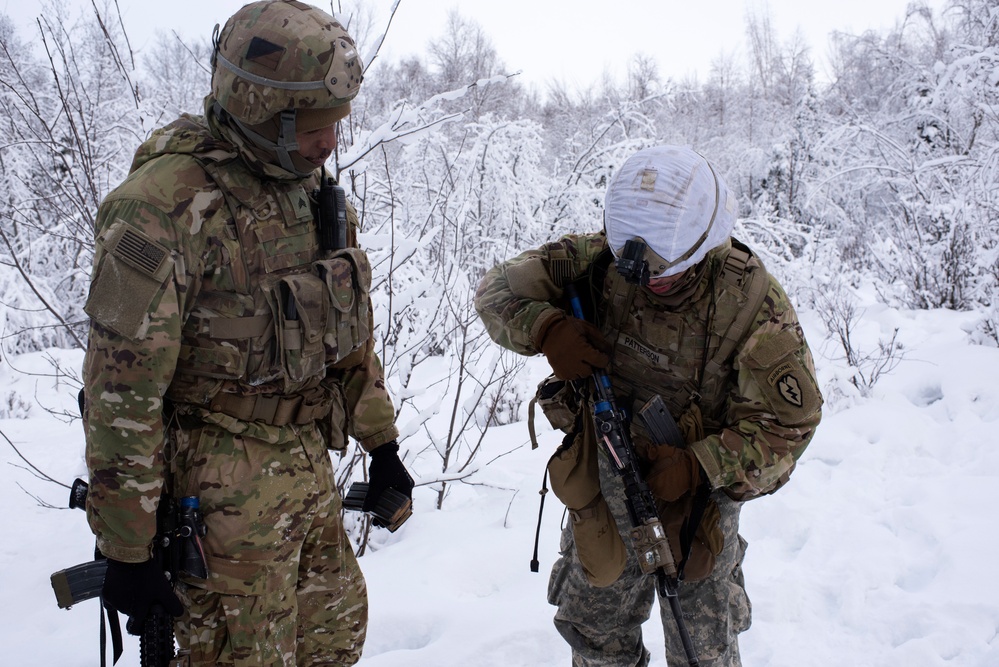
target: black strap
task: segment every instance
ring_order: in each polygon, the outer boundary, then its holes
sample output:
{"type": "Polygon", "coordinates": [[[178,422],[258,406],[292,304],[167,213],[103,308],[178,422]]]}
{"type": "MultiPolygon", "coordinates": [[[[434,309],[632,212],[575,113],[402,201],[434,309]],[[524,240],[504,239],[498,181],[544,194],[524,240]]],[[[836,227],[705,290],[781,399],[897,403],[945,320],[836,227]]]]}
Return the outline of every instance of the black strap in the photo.
{"type": "Polygon", "coordinates": [[[103,602],[99,600],[100,608],[100,628],[99,637],[100,659],[100,663],[101,667],[106,667],[106,635],[107,633],[105,621],[105,611],[103,606],[103,602]]]}
{"type": "Polygon", "coordinates": [[[541,491],[539,491],[540,497],[538,520],[536,530],[533,557],[530,564],[531,572],[539,572],[539,556],[538,558],[540,533],[543,513],[545,500],[548,490],[547,480],[548,470],[546,464],[541,491]]]}
{"type": "Polygon", "coordinates": [[[108,611],[106,618],[107,622],[105,624],[105,609],[102,598],[100,598],[100,641],[101,667],[106,667],[106,658],[107,636],[108,630],[110,630],[113,656],[112,665],[116,664],[123,652],[123,644],[119,617],[117,611],[108,611]]]}
{"type": "Polygon", "coordinates": [[[704,479],[705,474],[702,468],[701,475],[702,481],[696,490],[690,514],[685,519],[681,527],[680,538],[682,558],[677,567],[679,580],[683,579],[684,569],[691,554],[693,543],[711,494],[710,484],[704,479]]]}

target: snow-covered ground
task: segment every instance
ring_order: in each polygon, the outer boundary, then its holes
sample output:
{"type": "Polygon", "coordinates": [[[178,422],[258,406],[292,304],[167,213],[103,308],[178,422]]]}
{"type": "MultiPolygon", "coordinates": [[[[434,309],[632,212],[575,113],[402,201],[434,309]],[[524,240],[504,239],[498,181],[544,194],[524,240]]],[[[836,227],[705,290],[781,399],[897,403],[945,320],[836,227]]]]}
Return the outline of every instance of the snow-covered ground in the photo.
{"type": "MultiPolygon", "coordinates": [[[[999,666],[999,522],[993,505],[999,489],[999,348],[969,344],[969,332],[978,317],[971,313],[897,311],[872,305],[857,330],[857,347],[870,350],[897,327],[906,353],[901,365],[875,385],[870,399],[843,390],[845,369],[815,314],[802,314],[828,400],[824,420],[789,484],[776,495],[751,502],[744,508],[742,532],[750,543],[745,569],[755,619],[741,642],[746,667],[871,666],[932,667],[936,666],[991,667],[999,666]]],[[[543,466],[559,435],[541,426],[542,450],[531,452],[524,422],[490,430],[484,461],[516,447],[482,470],[472,484],[456,486],[439,512],[430,488],[417,488],[415,516],[396,534],[377,532],[374,549],[360,560],[370,587],[371,623],[361,667],[540,667],[569,665],[569,652],[551,624],[553,610],[546,602],[547,572],[555,558],[562,507],[550,497],[541,530],[541,573],[529,572],[543,466]]],[[[57,609],[48,574],[92,556],[93,541],[81,512],[41,507],[34,497],[64,507],[67,491],[32,474],[0,437],[0,498],[5,536],[0,547],[0,664],[78,667],[98,664],[98,607],[94,600],[67,611],[57,609]]],[[[0,415],[0,430],[41,470],[66,484],[84,472],[81,424],[60,422],[42,408],[75,411],[75,393],[67,383],[25,373],[51,374],[50,355],[69,368],[79,368],[80,353],[53,351],[14,358],[0,364],[0,415]]],[[[646,625],[646,642],[661,667],[661,631],[654,621],[646,625]]],[[[138,665],[138,649],[129,637],[122,667],[138,665]]],[[[542,359],[531,364],[530,382],[543,375],[542,359]]],[[[430,476],[416,463],[415,474],[430,476]]]]}

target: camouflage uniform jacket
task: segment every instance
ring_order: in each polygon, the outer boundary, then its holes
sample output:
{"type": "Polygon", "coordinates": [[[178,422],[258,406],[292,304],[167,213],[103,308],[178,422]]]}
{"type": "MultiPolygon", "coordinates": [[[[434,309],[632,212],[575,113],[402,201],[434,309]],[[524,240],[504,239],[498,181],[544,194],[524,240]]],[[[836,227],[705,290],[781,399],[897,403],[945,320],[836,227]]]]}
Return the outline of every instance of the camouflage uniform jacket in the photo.
{"type": "MultiPolygon", "coordinates": [[[[208,422],[273,443],[292,441],[303,424],[317,423],[334,449],[344,448],[349,433],[368,451],[397,437],[394,410],[371,339],[370,268],[365,253],[355,248],[325,254],[319,249],[311,195],[320,182],[316,173],[304,180],[260,161],[240,136],[216,120],[208,97],[205,117],[185,116],[156,132],[139,148],[127,179],[105,198],[98,212],[94,269],[86,311],[92,319],[84,370],[87,459],[91,479],[88,515],[103,554],[124,561],[147,560],[155,526],[155,510],[167,479],[165,443],[178,423],[208,422]]],[[[350,245],[355,245],[356,214],[349,208],[350,245]]]]}
{"type": "MultiPolygon", "coordinates": [[[[661,297],[644,288],[636,288],[630,297],[622,298],[624,282],[614,269],[592,271],[591,290],[597,321],[613,348],[610,376],[620,406],[634,414],[654,393],[663,396],[677,421],[695,404],[704,437],[689,443],[715,489],[722,489],[741,500],[772,492],[786,481],[820,421],[821,396],[815,381],[813,361],[794,311],[781,286],[768,273],[762,305],[729,355],[718,363],[712,357],[738,309],[746,304],[746,297],[721,277],[732,244],[727,243],[711,251],[698,270],[698,280],[681,299],[661,297]]],[[[493,339],[502,346],[522,354],[539,353],[536,336],[550,318],[560,316],[563,286],[587,274],[607,245],[604,233],[566,236],[535,250],[528,251],[490,270],[481,281],[474,304],[493,339]]],[[[630,428],[640,457],[651,443],[636,419],[630,428]]],[[[750,272],[766,271],[754,256],[746,266],[743,280],[751,279],[750,272]]]]}

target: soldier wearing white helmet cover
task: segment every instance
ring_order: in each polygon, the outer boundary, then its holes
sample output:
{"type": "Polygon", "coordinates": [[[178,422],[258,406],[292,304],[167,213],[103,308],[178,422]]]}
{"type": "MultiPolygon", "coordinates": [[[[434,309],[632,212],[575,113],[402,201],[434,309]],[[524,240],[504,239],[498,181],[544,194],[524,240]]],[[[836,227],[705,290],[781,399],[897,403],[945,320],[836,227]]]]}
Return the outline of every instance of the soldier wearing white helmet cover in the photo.
{"type": "MultiPolygon", "coordinates": [[[[641,625],[648,619],[656,593],[655,579],[642,573],[632,548],[624,488],[603,447],[598,448],[587,406],[589,379],[596,368],[607,372],[618,407],[632,417],[628,427],[644,477],[682,574],[679,590],[685,621],[702,667],[740,666],[737,636],[751,624],[741,565],[747,544],[738,533],[740,507],[745,501],[774,492],[787,481],[820,419],[821,400],[810,353],[789,298],[748,247],[731,237],[736,215],[735,200],[711,163],[687,147],[661,146],[641,150],[624,162],[611,181],[604,202],[605,232],[566,236],[493,267],[481,281],[475,305],[494,341],[521,354],[545,353],[554,373],[538,390],[543,408],[566,437],[549,464],[552,488],[569,509],[571,520],[563,533],[561,555],[550,574],[549,601],[558,607],[554,623],[570,646],[576,667],[628,667],[648,665],[650,655],[642,640],[641,625]],[[637,415],[657,397],[661,398],[682,437],[677,446],[660,442],[637,415]],[[587,321],[572,318],[564,296],[570,283],[581,293],[587,321]]],[[[662,605],[667,659],[672,666],[688,662],[668,606],[662,605]]]]}

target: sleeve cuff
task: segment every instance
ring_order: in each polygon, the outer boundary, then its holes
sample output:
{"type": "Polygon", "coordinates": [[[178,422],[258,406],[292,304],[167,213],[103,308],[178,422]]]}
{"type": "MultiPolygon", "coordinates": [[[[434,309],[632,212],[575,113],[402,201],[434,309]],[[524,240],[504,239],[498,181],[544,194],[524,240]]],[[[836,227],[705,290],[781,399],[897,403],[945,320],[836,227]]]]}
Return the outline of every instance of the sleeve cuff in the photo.
{"type": "Polygon", "coordinates": [[[137,547],[131,547],[113,543],[103,538],[98,537],[97,544],[99,551],[106,557],[110,559],[127,563],[139,563],[147,561],[152,557],[151,546],[137,547]]]}
{"type": "Polygon", "coordinates": [[[701,466],[704,470],[712,490],[720,489],[723,486],[722,471],[717,461],[710,455],[709,448],[710,437],[690,444],[689,449],[696,457],[701,466]]]}
{"type": "Polygon", "coordinates": [[[538,338],[540,333],[544,331],[552,320],[556,318],[564,317],[565,315],[562,311],[553,307],[546,309],[539,314],[531,328],[529,335],[532,347],[538,352],[541,352],[538,338]]]}
{"type": "Polygon", "coordinates": [[[393,440],[397,440],[399,436],[398,428],[393,423],[391,426],[379,432],[364,437],[359,441],[361,446],[366,452],[370,452],[374,449],[384,444],[393,440]]]}

